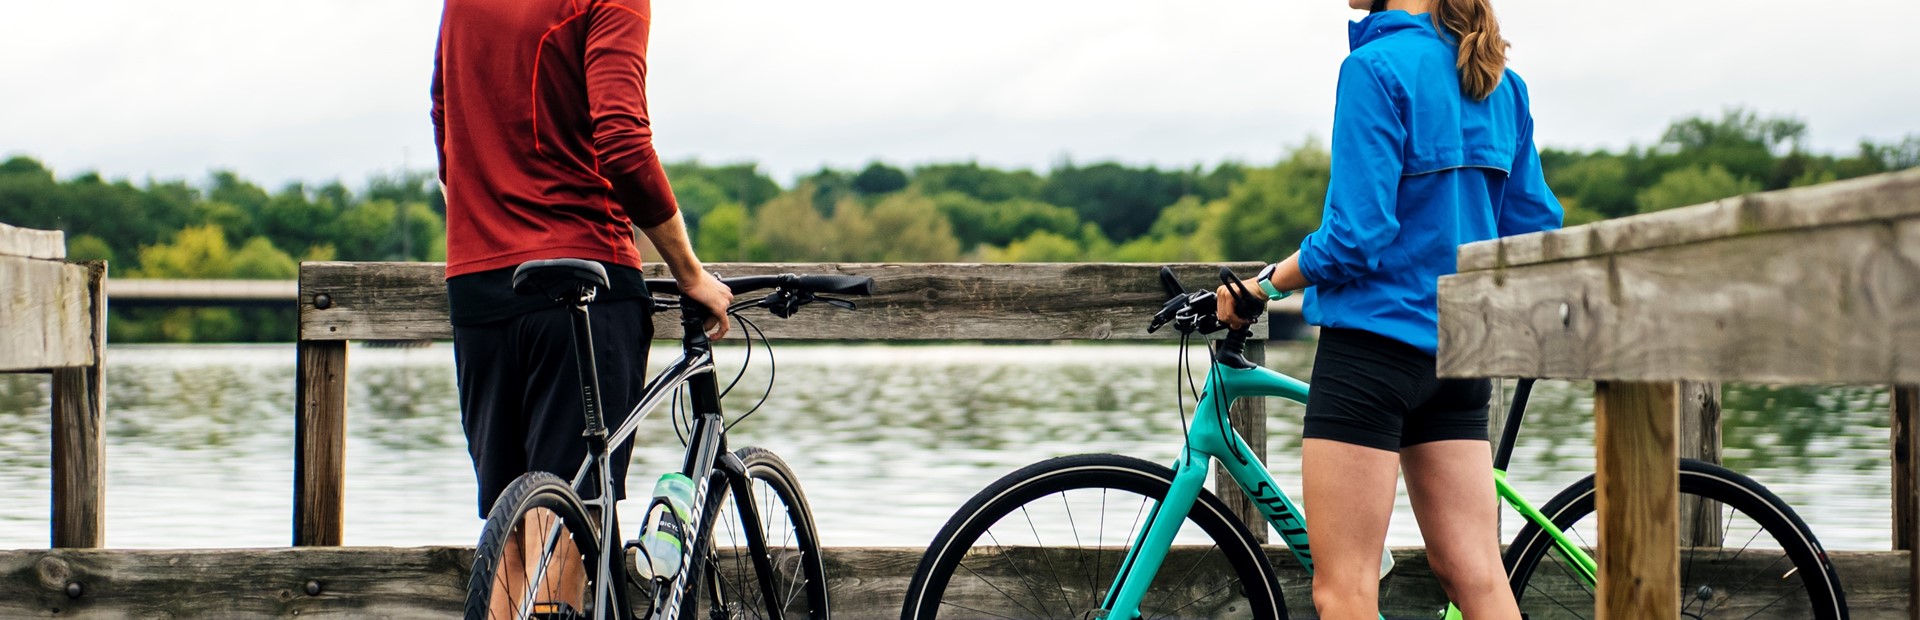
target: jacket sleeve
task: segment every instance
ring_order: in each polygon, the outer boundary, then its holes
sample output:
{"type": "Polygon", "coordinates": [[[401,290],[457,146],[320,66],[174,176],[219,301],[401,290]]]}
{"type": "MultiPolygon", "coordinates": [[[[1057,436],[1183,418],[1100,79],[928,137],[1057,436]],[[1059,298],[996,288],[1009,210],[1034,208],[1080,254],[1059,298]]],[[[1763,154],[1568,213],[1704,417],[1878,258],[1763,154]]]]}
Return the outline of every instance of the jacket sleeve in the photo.
{"type": "Polygon", "coordinates": [[[1563,208],[1545,181],[1539,156],[1534,139],[1534,122],[1527,104],[1524,85],[1515,84],[1521,89],[1523,109],[1523,122],[1519,137],[1520,143],[1505,189],[1497,224],[1497,234],[1502,237],[1561,228],[1563,221],[1563,208]]]}
{"type": "Polygon", "coordinates": [[[654,149],[645,91],[647,41],[650,33],[650,2],[646,0],[599,0],[592,5],[584,56],[586,89],[599,174],[610,184],[616,200],[634,224],[644,229],[664,222],[677,214],[677,204],[662,165],[654,149]]]}
{"type": "Polygon", "coordinates": [[[434,132],[437,162],[437,177],[443,185],[446,180],[446,157],[445,144],[446,140],[445,121],[445,92],[441,51],[442,43],[437,39],[430,90],[431,104],[430,115],[434,132]]]}
{"type": "Polygon", "coordinates": [[[1377,270],[1382,252],[1398,235],[1397,196],[1403,169],[1403,150],[1407,134],[1401,111],[1380,75],[1365,58],[1351,56],[1342,64],[1337,93],[1331,155],[1331,173],[1321,226],[1301,241],[1299,265],[1304,276],[1315,286],[1339,285],[1377,270]]]}

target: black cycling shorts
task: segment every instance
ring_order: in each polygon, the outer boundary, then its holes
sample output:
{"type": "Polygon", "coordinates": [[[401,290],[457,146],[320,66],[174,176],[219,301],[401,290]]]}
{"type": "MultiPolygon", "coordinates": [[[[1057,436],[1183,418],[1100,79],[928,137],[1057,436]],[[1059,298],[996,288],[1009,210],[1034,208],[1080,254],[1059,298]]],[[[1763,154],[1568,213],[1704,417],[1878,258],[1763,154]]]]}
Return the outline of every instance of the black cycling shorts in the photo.
{"type": "Polygon", "coordinates": [[[1395,452],[1403,447],[1441,440],[1487,440],[1491,381],[1484,379],[1437,379],[1435,357],[1403,342],[1362,330],[1322,328],[1314,364],[1302,435],[1395,452]]]}
{"type": "MultiPolygon", "coordinates": [[[[479,515],[484,519],[496,499],[515,478],[530,471],[547,471],[571,482],[587,455],[581,385],[570,345],[570,309],[554,306],[483,324],[454,326],[454,346],[463,425],[479,483],[479,515]]],[[[624,421],[643,394],[648,350],[652,339],[651,300],[640,298],[593,303],[589,313],[605,419],[610,431],[624,421]]],[[[620,446],[609,457],[616,499],[625,498],[625,479],[630,459],[630,442],[620,446]]]]}

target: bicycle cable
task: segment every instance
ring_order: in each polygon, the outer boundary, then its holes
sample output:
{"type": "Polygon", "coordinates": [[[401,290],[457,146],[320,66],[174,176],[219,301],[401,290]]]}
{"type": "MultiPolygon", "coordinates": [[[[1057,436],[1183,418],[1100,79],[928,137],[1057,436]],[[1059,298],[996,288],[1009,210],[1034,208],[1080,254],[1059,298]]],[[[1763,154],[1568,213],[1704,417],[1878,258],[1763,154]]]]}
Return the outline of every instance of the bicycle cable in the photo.
{"type": "MultiPolygon", "coordinates": [[[[759,401],[745,413],[723,427],[723,431],[729,431],[736,425],[756,412],[768,401],[777,377],[777,362],[771,345],[763,330],[752,321],[742,316],[735,315],[744,325],[757,334],[762,344],[766,348],[769,368],[769,378],[766,389],[759,401]]],[[[752,337],[748,337],[750,352],[752,337]]],[[[743,365],[742,374],[746,370],[743,365]]]]}
{"type": "MultiPolygon", "coordinates": [[[[1189,343],[1191,335],[1186,333],[1182,333],[1179,349],[1179,360],[1176,366],[1176,402],[1181,421],[1183,441],[1190,441],[1186,411],[1184,405],[1185,394],[1179,388],[1180,379],[1184,374],[1189,391],[1193,392],[1197,404],[1199,399],[1197,391],[1193,385],[1188,358],[1189,354],[1189,343]]],[[[1191,449],[1189,444],[1186,449],[1191,449]]]]}

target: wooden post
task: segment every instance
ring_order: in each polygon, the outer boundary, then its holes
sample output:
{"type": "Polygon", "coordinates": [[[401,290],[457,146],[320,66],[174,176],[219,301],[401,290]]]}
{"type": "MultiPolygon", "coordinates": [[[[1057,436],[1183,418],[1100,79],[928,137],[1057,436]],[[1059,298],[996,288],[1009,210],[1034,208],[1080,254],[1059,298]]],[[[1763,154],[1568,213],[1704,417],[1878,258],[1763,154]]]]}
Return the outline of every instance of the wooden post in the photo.
{"type": "Polygon", "coordinates": [[[86,263],[87,298],[93,362],[87,366],[52,369],[52,507],[51,546],[57,548],[96,548],[104,546],[104,489],[105,485],[103,419],[104,413],[104,351],[106,320],[105,280],[108,266],[103,260],[86,263]]]}
{"type": "Polygon", "coordinates": [[[1920,538],[1920,493],[1916,489],[1916,480],[1920,480],[1920,468],[1916,468],[1916,453],[1920,453],[1920,435],[1915,432],[1916,419],[1920,416],[1920,385],[1895,385],[1891,391],[1892,417],[1892,455],[1893,487],[1892,491],[1893,523],[1892,542],[1895,551],[1909,551],[1909,617],[1920,620],[1920,553],[1913,553],[1920,538]]]}
{"type": "Polygon", "coordinates": [[[1596,385],[1597,511],[1600,520],[1597,619],[1678,618],[1678,598],[1673,591],[1679,582],[1677,509],[1678,474],[1676,426],[1681,408],[1677,383],[1600,382],[1596,385]]]}
{"type": "MultiPolygon", "coordinates": [[[[1231,427],[1245,439],[1254,455],[1260,462],[1265,463],[1267,456],[1267,404],[1264,398],[1249,398],[1236,401],[1229,409],[1229,420],[1231,427]]],[[[1214,490],[1233,512],[1240,517],[1257,540],[1263,543],[1268,540],[1270,527],[1262,513],[1238,488],[1237,484],[1224,468],[1219,468],[1215,473],[1214,490]]],[[[1265,340],[1253,339],[1246,344],[1245,358],[1256,364],[1265,364],[1265,340]]]]}
{"type": "Polygon", "coordinates": [[[342,544],[344,460],[347,390],[347,343],[343,341],[301,341],[297,343],[296,391],[297,395],[294,518],[293,545],[298,546],[337,546],[342,544]]]}
{"type": "MultiPolygon", "coordinates": [[[[1679,391],[1680,408],[1679,457],[1717,464],[1722,463],[1721,406],[1721,385],[1716,382],[1690,382],[1680,382],[1679,391]]],[[[1680,546],[1685,547],[1719,547],[1723,544],[1724,532],[1722,505],[1696,496],[1680,496],[1679,500],[1680,546]]]]}

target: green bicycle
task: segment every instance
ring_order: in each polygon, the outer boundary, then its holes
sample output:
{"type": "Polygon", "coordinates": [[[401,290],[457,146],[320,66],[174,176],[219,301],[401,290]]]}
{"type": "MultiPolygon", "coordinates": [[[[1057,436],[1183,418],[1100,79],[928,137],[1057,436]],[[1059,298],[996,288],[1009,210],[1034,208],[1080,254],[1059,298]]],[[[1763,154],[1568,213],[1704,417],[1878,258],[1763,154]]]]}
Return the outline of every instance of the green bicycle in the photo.
{"type": "MultiPolygon", "coordinates": [[[[1211,364],[1198,400],[1182,453],[1171,468],[1123,455],[1092,454],[1058,457],[1021,468],[978,492],[945,524],[921,560],[903,606],[902,618],[1288,618],[1288,609],[1267,552],[1219,497],[1202,487],[1216,459],[1286,543],[1287,550],[1311,575],[1313,562],[1303,515],[1228,423],[1226,408],[1237,397],[1278,397],[1305,403],[1308,384],[1249,362],[1243,353],[1251,330],[1231,330],[1214,319],[1214,292],[1186,290],[1166,268],[1160,276],[1171,300],[1152,320],[1150,330],[1171,323],[1182,335],[1182,364],[1191,335],[1228,331],[1211,353],[1211,364]]],[[[1742,618],[1843,619],[1848,617],[1840,583],[1820,544],[1790,507],[1755,481],[1716,465],[1688,460],[1681,465],[1681,500],[1702,515],[1683,533],[1682,616],[1686,618],[1742,618]]],[[[1531,619],[1592,617],[1596,564],[1592,556],[1594,495],[1593,477],[1580,480],[1537,509],[1508,484],[1506,472],[1532,383],[1524,380],[1515,396],[1496,456],[1494,477],[1499,496],[1527,520],[1504,559],[1524,613],[1531,619]]],[[[1239,303],[1260,303],[1250,294],[1235,294],[1239,303]]],[[[1451,606],[1432,615],[1459,618],[1451,606]]],[[[1222,282],[1239,282],[1223,268],[1222,282]]]]}

